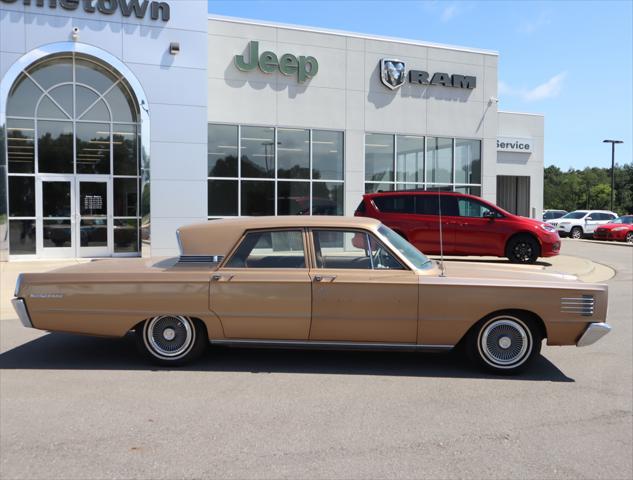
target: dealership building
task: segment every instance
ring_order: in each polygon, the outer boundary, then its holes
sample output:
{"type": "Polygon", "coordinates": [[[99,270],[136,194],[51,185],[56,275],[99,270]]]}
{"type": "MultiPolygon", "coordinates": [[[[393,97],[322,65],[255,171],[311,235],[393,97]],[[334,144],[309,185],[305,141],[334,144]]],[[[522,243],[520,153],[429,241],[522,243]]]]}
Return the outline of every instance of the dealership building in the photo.
{"type": "Polygon", "coordinates": [[[410,189],[437,189],[475,194],[514,213],[540,218],[543,194],[543,116],[498,111],[498,53],[485,50],[208,15],[206,1],[101,0],[0,0],[0,260],[118,256],[164,256],[178,253],[175,231],[181,225],[233,216],[306,214],[352,215],[364,192],[410,189]]]}

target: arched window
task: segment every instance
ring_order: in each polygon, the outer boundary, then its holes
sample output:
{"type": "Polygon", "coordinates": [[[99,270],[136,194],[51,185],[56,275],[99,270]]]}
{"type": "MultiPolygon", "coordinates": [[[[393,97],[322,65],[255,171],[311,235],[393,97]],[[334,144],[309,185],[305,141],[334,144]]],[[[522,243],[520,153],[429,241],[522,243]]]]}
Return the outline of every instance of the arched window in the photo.
{"type": "MultiPolygon", "coordinates": [[[[61,200],[51,194],[50,198],[45,198],[50,189],[37,187],[37,183],[45,175],[49,182],[52,175],[93,175],[108,176],[107,192],[112,197],[108,213],[104,211],[104,216],[114,221],[108,224],[109,253],[139,252],[138,239],[139,211],[138,198],[140,120],[139,107],[130,87],[122,75],[92,56],[69,53],[46,57],[23,70],[9,92],[6,111],[7,123],[7,152],[9,185],[10,254],[36,254],[36,235],[44,239],[37,244],[47,246],[47,223],[53,220],[45,220],[41,227],[36,212],[51,210],[37,205],[47,205],[61,200]]],[[[87,227],[74,237],[78,246],[86,238],[87,227]]],[[[67,221],[69,240],[73,234],[70,216],[67,221]]],[[[58,227],[65,222],[66,217],[55,217],[58,227]]],[[[68,190],[79,196],[81,192],[73,187],[68,190]]],[[[70,211],[80,210],[77,203],[70,211]]],[[[76,202],[78,198],[69,198],[67,202],[76,202]]],[[[60,242],[67,247],[72,241],[60,242]]]]}

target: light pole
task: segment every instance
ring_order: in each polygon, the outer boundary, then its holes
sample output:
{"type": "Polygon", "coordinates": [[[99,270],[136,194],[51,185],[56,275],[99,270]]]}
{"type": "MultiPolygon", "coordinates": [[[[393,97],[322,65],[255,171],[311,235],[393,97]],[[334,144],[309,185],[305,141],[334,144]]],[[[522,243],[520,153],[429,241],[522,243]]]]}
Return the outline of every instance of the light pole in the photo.
{"type": "Polygon", "coordinates": [[[611,195],[610,210],[613,211],[614,205],[614,192],[615,188],[614,171],[615,148],[615,144],[620,144],[624,142],[620,140],[615,140],[605,139],[602,143],[611,143],[612,147],[612,156],[611,179],[611,195]]]}

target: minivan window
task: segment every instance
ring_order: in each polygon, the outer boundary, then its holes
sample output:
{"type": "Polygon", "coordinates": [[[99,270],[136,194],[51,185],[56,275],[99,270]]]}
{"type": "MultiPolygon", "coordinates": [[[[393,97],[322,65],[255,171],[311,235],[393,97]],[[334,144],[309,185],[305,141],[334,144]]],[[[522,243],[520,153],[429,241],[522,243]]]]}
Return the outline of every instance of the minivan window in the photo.
{"type": "Polygon", "coordinates": [[[415,213],[415,198],[411,195],[391,195],[389,196],[378,196],[373,198],[373,201],[379,211],[386,213],[408,213],[412,214],[415,213]]]}
{"type": "Polygon", "coordinates": [[[451,216],[457,216],[459,212],[457,202],[457,197],[453,196],[443,196],[432,194],[427,194],[423,195],[417,195],[416,202],[416,213],[422,215],[439,215],[439,205],[438,198],[441,198],[442,215],[451,216]]]}
{"type": "Polygon", "coordinates": [[[496,214],[494,210],[480,202],[469,198],[458,198],[459,216],[464,217],[468,217],[483,218],[485,214],[489,212],[493,212],[496,214]]]}

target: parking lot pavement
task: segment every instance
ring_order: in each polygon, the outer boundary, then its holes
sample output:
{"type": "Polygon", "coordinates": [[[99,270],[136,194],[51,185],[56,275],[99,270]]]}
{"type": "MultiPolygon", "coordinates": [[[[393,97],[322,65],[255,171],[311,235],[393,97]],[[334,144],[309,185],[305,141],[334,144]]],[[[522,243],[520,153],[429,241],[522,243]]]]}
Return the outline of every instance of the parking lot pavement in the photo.
{"type": "Polygon", "coordinates": [[[616,270],[609,281],[609,321],[615,330],[595,345],[585,348],[544,346],[543,354],[532,370],[518,377],[502,378],[479,373],[457,355],[348,352],[318,352],[226,349],[210,350],[202,361],[188,368],[171,370],[149,367],[136,355],[130,338],[118,340],[45,333],[22,328],[13,316],[4,316],[0,326],[0,478],[86,479],[91,478],[457,478],[632,478],[633,426],[632,422],[633,356],[632,351],[633,249],[587,242],[564,241],[564,254],[599,262],[616,270]]]}

